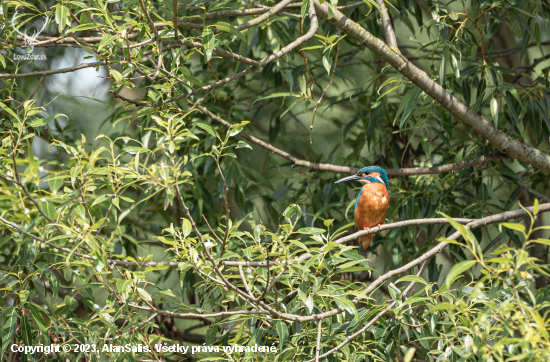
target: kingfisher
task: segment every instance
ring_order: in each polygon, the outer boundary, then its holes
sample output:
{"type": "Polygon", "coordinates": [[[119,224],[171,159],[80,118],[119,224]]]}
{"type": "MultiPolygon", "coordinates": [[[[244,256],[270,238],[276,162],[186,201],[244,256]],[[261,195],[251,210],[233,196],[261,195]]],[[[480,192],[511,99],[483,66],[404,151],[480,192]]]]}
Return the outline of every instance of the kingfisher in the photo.
{"type": "MultiPolygon", "coordinates": [[[[381,230],[386,217],[389,205],[389,194],[387,188],[389,182],[385,170],[377,166],[369,166],[360,169],[355,175],[344,178],[337,181],[334,183],[342,183],[354,181],[360,181],[363,185],[357,196],[355,205],[354,218],[355,226],[357,231],[366,230],[370,232],[370,228],[376,226],[381,230]]],[[[366,255],[369,246],[375,234],[370,234],[359,237],[359,253],[366,255]]]]}

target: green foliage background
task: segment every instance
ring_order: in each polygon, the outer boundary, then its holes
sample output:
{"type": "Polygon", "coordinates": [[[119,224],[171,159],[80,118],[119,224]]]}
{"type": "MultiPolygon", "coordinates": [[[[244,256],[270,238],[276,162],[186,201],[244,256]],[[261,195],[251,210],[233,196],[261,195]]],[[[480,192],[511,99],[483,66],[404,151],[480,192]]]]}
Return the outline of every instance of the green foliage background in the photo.
{"type": "MultiPolygon", "coordinates": [[[[349,343],[320,361],[541,361],[549,359],[548,216],[549,186],[545,172],[499,153],[492,161],[432,174],[414,171],[390,179],[391,206],[385,223],[442,217],[476,219],[534,205],[526,217],[470,230],[455,222],[394,228],[376,235],[367,260],[356,252],[356,241],[336,243],[351,231],[357,185],[333,184],[342,174],[302,167],[243,136],[252,135],[299,160],[358,168],[373,164],[392,170],[448,165],[499,152],[493,144],[452,116],[447,109],[351,36],[321,17],[315,36],[300,45],[288,46],[313,26],[308,13],[309,1],[293,5],[259,23],[248,26],[259,14],[224,12],[241,9],[262,9],[246,2],[215,0],[177,6],[178,36],[174,33],[174,5],[172,1],[101,0],[30,2],[8,0],[0,5],[1,66],[0,235],[2,361],[90,360],[95,361],[160,360],[299,361],[314,360],[317,345],[322,356],[344,341],[349,343]],[[113,353],[22,354],[11,352],[11,345],[93,344],[99,347],[109,343],[153,346],[162,344],[276,346],[278,353],[113,353]],[[366,296],[363,291],[379,276],[407,265],[459,230],[462,236],[425,264],[403,269],[366,296]],[[34,44],[33,55],[46,54],[47,61],[15,60],[29,50],[16,29],[29,35],[41,27],[47,14],[49,22],[34,44]],[[243,71],[284,48],[291,51],[243,76],[211,88],[206,87],[243,71]],[[97,61],[84,69],[22,76],[97,61]],[[363,333],[346,340],[389,306],[393,306],[363,333]],[[242,265],[242,270],[230,262],[260,262],[279,261],[271,267],[242,265]],[[314,316],[338,308],[339,312],[318,321],[314,316]],[[417,283],[407,297],[403,292],[411,281],[417,283]]],[[[500,131],[547,154],[550,150],[549,1],[397,1],[386,2],[402,55],[500,131]]],[[[385,38],[376,1],[359,4],[334,0],[328,6],[329,16],[338,10],[380,39],[385,38]]],[[[261,1],[262,6],[276,7],[277,2],[261,1]]]]}

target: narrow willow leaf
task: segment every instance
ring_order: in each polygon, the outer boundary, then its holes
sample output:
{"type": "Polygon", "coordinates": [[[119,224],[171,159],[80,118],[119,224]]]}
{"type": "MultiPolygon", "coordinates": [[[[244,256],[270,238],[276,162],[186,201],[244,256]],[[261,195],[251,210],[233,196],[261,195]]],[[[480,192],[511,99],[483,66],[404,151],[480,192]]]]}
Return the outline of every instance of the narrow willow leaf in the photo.
{"type": "Polygon", "coordinates": [[[288,327],[287,327],[285,322],[279,321],[276,325],[277,332],[279,337],[279,344],[280,350],[282,350],[287,339],[289,335],[288,327]]]}
{"type": "Polygon", "coordinates": [[[18,317],[17,313],[15,308],[12,308],[11,312],[9,312],[6,316],[4,324],[2,331],[2,350],[6,351],[9,345],[10,345],[16,329],[18,317]]]}
{"type": "Polygon", "coordinates": [[[215,45],[215,35],[213,31],[210,27],[205,27],[202,34],[203,44],[205,51],[205,62],[207,62],[211,59],[213,51],[213,49],[215,45]]]}
{"type": "Polygon", "coordinates": [[[429,285],[428,284],[422,277],[414,275],[409,275],[401,278],[395,282],[396,284],[400,282],[410,281],[411,282],[416,282],[421,283],[425,285],[429,285]]]}
{"type": "Polygon", "coordinates": [[[475,260],[467,260],[454,265],[447,275],[446,280],[447,287],[450,288],[450,287],[457,277],[458,277],[478,262],[475,260]]]}
{"type": "Polygon", "coordinates": [[[151,302],[152,300],[151,296],[148,292],[141,288],[136,288],[137,292],[147,301],[151,302]]]}
{"type": "Polygon", "coordinates": [[[495,128],[498,128],[498,104],[497,100],[493,97],[491,100],[490,108],[491,110],[491,115],[493,119],[493,124],[495,128]]]}

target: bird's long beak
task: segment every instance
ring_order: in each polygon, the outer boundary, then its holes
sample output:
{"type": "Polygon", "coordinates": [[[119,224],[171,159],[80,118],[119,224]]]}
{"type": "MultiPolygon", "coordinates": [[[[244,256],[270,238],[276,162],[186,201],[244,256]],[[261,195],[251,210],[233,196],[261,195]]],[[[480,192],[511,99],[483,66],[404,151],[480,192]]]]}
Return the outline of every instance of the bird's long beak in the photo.
{"type": "Polygon", "coordinates": [[[344,183],[348,182],[357,181],[362,179],[361,177],[357,175],[352,175],[354,176],[349,176],[345,178],[339,180],[335,182],[336,184],[339,183],[344,183]]]}

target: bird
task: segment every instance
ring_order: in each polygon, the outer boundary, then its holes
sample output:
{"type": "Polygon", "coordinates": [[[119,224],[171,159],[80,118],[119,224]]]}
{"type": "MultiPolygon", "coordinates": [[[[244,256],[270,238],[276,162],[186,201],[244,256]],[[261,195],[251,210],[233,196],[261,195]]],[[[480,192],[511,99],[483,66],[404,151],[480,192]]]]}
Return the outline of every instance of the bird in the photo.
{"type": "MultiPolygon", "coordinates": [[[[346,177],[335,182],[336,183],[345,183],[355,181],[360,181],[363,185],[357,196],[355,204],[354,219],[355,227],[357,231],[366,230],[370,233],[370,227],[378,226],[380,231],[385,220],[388,210],[390,197],[387,189],[389,181],[384,169],[377,166],[369,166],[360,169],[355,175],[346,177]]],[[[369,235],[359,236],[359,254],[367,255],[368,248],[375,234],[367,234],[369,235]]]]}

